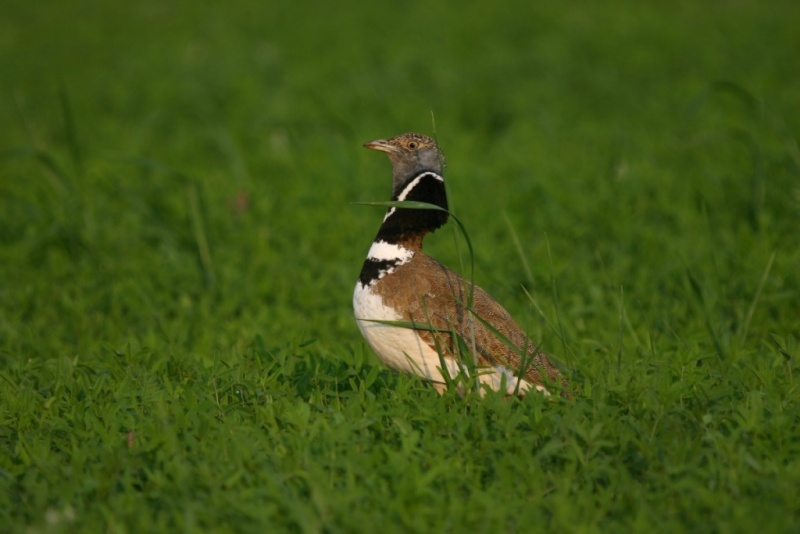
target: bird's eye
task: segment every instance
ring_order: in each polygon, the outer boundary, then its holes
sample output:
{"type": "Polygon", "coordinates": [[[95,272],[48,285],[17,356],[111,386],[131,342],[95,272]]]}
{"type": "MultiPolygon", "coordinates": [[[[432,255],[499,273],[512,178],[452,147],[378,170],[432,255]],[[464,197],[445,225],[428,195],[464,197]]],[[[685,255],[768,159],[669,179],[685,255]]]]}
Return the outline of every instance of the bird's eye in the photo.
{"type": "Polygon", "coordinates": [[[412,150],[416,149],[418,147],[418,143],[414,141],[410,141],[407,145],[408,148],[412,150]]]}

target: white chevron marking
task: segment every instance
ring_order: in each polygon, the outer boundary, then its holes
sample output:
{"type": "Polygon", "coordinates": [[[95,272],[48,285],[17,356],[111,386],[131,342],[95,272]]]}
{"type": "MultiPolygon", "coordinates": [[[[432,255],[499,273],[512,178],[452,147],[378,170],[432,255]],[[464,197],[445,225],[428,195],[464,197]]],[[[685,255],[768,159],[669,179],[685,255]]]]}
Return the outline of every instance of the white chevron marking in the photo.
{"type": "MultiPolygon", "coordinates": [[[[429,176],[433,178],[442,182],[444,181],[443,177],[433,172],[424,172],[416,177],[402,190],[397,199],[399,201],[404,201],[413,188],[424,178],[429,176]]],[[[384,221],[396,211],[396,208],[392,207],[387,212],[383,220],[384,221]]]]}
{"type": "Polygon", "coordinates": [[[400,245],[389,243],[382,240],[374,241],[368,252],[368,259],[379,261],[394,260],[398,262],[396,266],[402,265],[408,261],[413,257],[414,252],[400,245]]]}

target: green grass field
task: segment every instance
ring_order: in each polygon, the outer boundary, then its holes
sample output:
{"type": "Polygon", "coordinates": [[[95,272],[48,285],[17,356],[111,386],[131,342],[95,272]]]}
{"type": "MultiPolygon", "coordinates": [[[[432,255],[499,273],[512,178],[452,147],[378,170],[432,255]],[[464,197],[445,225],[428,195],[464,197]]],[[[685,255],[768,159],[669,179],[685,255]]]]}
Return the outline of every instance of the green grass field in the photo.
{"type": "MultiPolygon", "coordinates": [[[[797,532],[800,528],[800,355],[800,147],[800,3],[789,1],[548,3],[491,8],[488,2],[320,3],[237,2],[201,8],[198,2],[3,2],[0,35],[0,532],[797,532]],[[408,131],[435,132],[447,155],[451,204],[475,246],[475,276],[562,365],[575,391],[574,401],[440,396],[422,381],[386,370],[364,344],[352,318],[352,288],[383,213],[354,203],[389,200],[391,170],[385,157],[361,148],[363,142],[408,131]]],[[[426,241],[429,253],[465,274],[469,260],[463,239],[451,224],[426,241]]]]}

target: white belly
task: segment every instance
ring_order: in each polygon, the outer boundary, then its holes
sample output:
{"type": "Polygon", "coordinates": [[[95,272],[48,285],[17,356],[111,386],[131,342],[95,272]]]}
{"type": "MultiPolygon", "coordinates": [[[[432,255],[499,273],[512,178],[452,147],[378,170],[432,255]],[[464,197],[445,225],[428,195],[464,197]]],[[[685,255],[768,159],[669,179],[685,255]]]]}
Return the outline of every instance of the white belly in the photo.
{"type": "MultiPolygon", "coordinates": [[[[445,382],[441,372],[441,361],[438,353],[422,341],[413,329],[379,323],[373,321],[402,321],[403,317],[392,309],[385,306],[381,297],[373,292],[369,286],[365,286],[358,282],[355,289],[353,301],[355,318],[362,335],[384,364],[398,371],[417,375],[439,383],[445,382]]],[[[448,358],[445,362],[452,377],[457,373],[458,368],[455,362],[448,358]]]]}

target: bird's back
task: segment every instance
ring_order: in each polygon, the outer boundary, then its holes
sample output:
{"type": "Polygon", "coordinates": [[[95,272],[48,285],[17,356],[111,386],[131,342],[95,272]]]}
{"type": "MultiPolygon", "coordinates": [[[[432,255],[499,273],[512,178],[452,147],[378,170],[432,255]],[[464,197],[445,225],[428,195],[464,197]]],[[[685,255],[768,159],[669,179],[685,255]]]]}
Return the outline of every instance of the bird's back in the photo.
{"type": "Polygon", "coordinates": [[[479,286],[471,284],[442,264],[420,251],[407,263],[398,267],[396,271],[378,282],[380,292],[386,305],[400,312],[403,320],[425,326],[416,332],[423,341],[448,358],[461,358],[457,337],[461,337],[462,345],[474,358],[477,367],[493,369],[507,375],[508,381],[519,376],[519,368],[523,368],[522,378],[533,386],[565,386],[564,382],[555,366],[540,352],[506,310],[479,286]],[[469,304],[471,286],[473,301],[469,304]]]}

